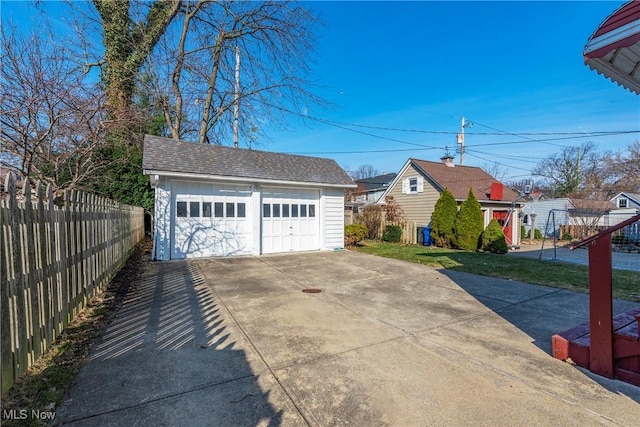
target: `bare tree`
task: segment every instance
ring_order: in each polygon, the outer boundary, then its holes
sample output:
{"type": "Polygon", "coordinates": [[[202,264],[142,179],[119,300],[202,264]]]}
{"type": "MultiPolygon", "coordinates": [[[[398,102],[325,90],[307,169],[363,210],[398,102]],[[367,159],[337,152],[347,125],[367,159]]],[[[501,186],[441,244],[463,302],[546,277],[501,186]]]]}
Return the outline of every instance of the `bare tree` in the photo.
{"type": "Polygon", "coordinates": [[[101,124],[105,117],[105,94],[96,84],[87,83],[82,67],[66,58],[74,57],[62,45],[55,45],[51,39],[46,39],[41,35],[49,33],[41,28],[38,34],[18,35],[15,29],[2,25],[2,64],[0,78],[2,89],[0,98],[2,154],[0,160],[2,164],[14,167],[24,176],[52,184],[55,189],[71,189],[82,186],[102,166],[93,155],[102,142],[104,133],[101,124]]]}
{"type": "Polygon", "coordinates": [[[608,178],[605,189],[610,198],[623,191],[635,193],[640,193],[640,140],[629,144],[626,150],[612,154],[603,160],[603,167],[608,171],[608,178]]]}
{"type": "Polygon", "coordinates": [[[311,92],[312,83],[308,80],[310,55],[313,50],[313,29],[317,19],[309,11],[290,1],[243,2],[199,0],[185,4],[177,18],[169,28],[146,64],[145,71],[154,78],[157,97],[172,137],[176,139],[197,139],[202,143],[208,142],[220,144],[227,140],[233,127],[234,116],[233,111],[236,106],[241,106],[238,116],[239,132],[246,142],[256,138],[262,123],[281,123],[290,110],[299,112],[310,106],[322,105],[323,101],[311,92]],[[241,62],[239,79],[237,73],[237,56],[241,62]]]}
{"type": "Polygon", "coordinates": [[[587,142],[578,147],[568,147],[561,150],[563,151],[551,155],[536,165],[532,170],[532,174],[541,177],[553,190],[556,197],[580,195],[581,185],[586,165],[590,166],[597,163],[598,155],[596,151],[596,145],[590,142],[587,142]]]}
{"type": "Polygon", "coordinates": [[[361,179],[374,177],[380,174],[378,170],[369,164],[364,164],[359,166],[356,170],[350,172],[351,179],[357,180],[361,179]]]}
{"type": "Polygon", "coordinates": [[[494,178],[500,182],[504,182],[507,176],[506,169],[502,167],[499,163],[495,162],[493,163],[487,163],[483,165],[482,169],[494,178]]]}

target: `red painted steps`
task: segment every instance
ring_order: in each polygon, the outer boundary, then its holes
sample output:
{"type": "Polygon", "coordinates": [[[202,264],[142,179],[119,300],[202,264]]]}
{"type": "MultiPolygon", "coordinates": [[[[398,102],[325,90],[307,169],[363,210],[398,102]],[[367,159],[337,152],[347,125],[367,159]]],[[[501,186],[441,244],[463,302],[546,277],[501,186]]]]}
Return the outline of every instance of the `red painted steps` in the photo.
{"type": "MultiPolygon", "coordinates": [[[[613,317],[613,346],[614,374],[616,378],[635,385],[640,386],[640,306],[613,317]]],[[[569,359],[579,366],[590,370],[590,338],[589,323],[587,322],[552,336],[552,351],[553,357],[565,361],[569,359]]]]}

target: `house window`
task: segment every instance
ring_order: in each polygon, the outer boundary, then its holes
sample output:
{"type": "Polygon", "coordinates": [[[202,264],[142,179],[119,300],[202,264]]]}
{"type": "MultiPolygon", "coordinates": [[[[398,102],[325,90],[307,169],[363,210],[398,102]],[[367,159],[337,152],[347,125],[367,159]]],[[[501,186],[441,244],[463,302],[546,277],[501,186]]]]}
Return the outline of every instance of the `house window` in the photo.
{"type": "Polygon", "coordinates": [[[423,192],[424,180],[420,175],[416,177],[405,178],[402,182],[402,194],[415,194],[423,192]]]}
{"type": "Polygon", "coordinates": [[[177,204],[177,217],[187,217],[187,202],[182,201],[178,201],[177,204]]]}
{"type": "Polygon", "coordinates": [[[288,204],[282,204],[282,217],[289,217],[289,209],[290,205],[288,204]]]}
{"type": "Polygon", "coordinates": [[[300,207],[300,217],[307,217],[307,205],[305,204],[301,204],[300,207]]]}
{"type": "Polygon", "coordinates": [[[417,193],[418,191],[418,181],[417,177],[415,178],[410,178],[409,181],[409,192],[412,193],[417,193]]]}
{"type": "Polygon", "coordinates": [[[315,205],[311,204],[308,207],[308,211],[309,215],[307,216],[311,217],[315,217],[315,205]]]}
{"type": "Polygon", "coordinates": [[[625,198],[620,198],[617,200],[618,204],[618,208],[627,208],[628,206],[628,200],[625,198]]]}
{"type": "Polygon", "coordinates": [[[237,217],[240,218],[244,218],[246,215],[246,208],[245,203],[238,203],[237,206],[237,217]]]}
{"type": "Polygon", "coordinates": [[[266,218],[271,217],[271,204],[266,203],[264,204],[263,205],[263,217],[266,218]]]}
{"type": "Polygon", "coordinates": [[[291,207],[291,216],[294,217],[298,217],[298,205],[296,204],[292,204],[291,207]]]}

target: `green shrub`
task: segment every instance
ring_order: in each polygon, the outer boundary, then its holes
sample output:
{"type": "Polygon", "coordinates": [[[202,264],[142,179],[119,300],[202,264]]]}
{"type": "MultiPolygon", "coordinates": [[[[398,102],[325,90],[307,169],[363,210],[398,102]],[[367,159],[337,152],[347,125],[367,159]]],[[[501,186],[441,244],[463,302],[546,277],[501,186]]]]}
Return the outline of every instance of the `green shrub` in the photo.
{"type": "Polygon", "coordinates": [[[520,238],[525,238],[526,234],[526,230],[524,225],[521,225],[520,228],[520,236],[523,236],[520,238]]]}
{"type": "Polygon", "coordinates": [[[353,246],[364,239],[367,235],[368,231],[367,226],[361,223],[351,224],[345,226],[345,246],[353,246]]]}
{"type": "Polygon", "coordinates": [[[497,220],[494,217],[490,222],[481,235],[481,249],[486,252],[491,252],[499,254],[504,254],[508,252],[508,248],[503,231],[497,220]]]}
{"type": "MultiPolygon", "coordinates": [[[[538,228],[534,229],[534,239],[537,240],[542,240],[543,238],[542,233],[538,228]]],[[[528,240],[531,236],[531,230],[529,230],[526,235],[526,237],[528,240]]]]}
{"type": "Polygon", "coordinates": [[[401,238],[402,234],[402,230],[400,226],[394,225],[389,225],[385,227],[382,237],[382,240],[388,242],[399,242],[401,238]]]}
{"type": "Polygon", "coordinates": [[[454,230],[456,246],[460,249],[470,251],[474,251],[478,249],[480,236],[484,228],[481,206],[474,195],[472,189],[470,188],[467,199],[462,203],[455,220],[454,225],[454,230]]]}
{"type": "Polygon", "coordinates": [[[449,190],[445,189],[440,195],[435,205],[431,220],[431,230],[430,235],[436,246],[450,248],[455,246],[455,241],[453,229],[454,224],[458,210],[455,198],[449,190]]]}
{"type": "Polygon", "coordinates": [[[573,237],[570,233],[566,233],[566,232],[562,234],[561,240],[569,240],[569,241],[573,239],[573,237]]]}

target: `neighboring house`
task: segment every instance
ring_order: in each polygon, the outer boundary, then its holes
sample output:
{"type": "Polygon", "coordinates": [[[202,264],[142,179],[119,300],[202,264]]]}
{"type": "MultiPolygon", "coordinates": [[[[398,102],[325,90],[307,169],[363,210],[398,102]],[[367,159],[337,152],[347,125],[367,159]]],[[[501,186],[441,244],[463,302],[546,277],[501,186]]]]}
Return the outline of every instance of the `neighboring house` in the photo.
{"type": "Polygon", "coordinates": [[[631,193],[625,192],[621,192],[615,196],[610,200],[617,209],[626,209],[640,211],[640,194],[631,193]]]}
{"type": "Polygon", "coordinates": [[[558,232],[560,226],[569,225],[596,227],[610,227],[640,213],[640,203],[636,202],[640,196],[628,193],[621,193],[608,201],[571,198],[560,198],[526,202],[522,208],[522,223],[527,231],[531,230],[533,219],[532,214],[536,214],[534,227],[542,232],[545,237],[559,237],[558,232]]]}
{"type": "Polygon", "coordinates": [[[255,255],[280,252],[339,249],[344,247],[344,194],[346,189],[355,188],[353,181],[334,160],[194,143],[146,135],[144,143],[143,171],[150,176],[155,195],[154,247],[152,257],[159,260],[208,256],[255,255]]]}
{"type": "Polygon", "coordinates": [[[351,202],[361,204],[376,203],[384,193],[397,174],[395,173],[388,174],[385,174],[373,177],[355,180],[357,187],[351,194],[351,202]]]}
{"type": "Polygon", "coordinates": [[[479,167],[457,166],[453,163],[453,157],[445,156],[438,162],[427,161],[410,158],[405,164],[378,202],[383,205],[386,196],[391,196],[394,200],[403,210],[407,220],[417,221],[418,226],[429,226],[431,222],[431,216],[441,192],[447,189],[452,193],[459,205],[467,198],[470,187],[481,205],[484,218],[484,226],[488,225],[492,218],[496,218],[500,224],[504,226],[505,236],[509,245],[519,242],[519,225],[518,216],[520,205],[517,201],[519,195],[502,184],[479,167]]]}
{"type": "Polygon", "coordinates": [[[521,212],[522,224],[525,228],[525,232],[529,232],[533,228],[540,230],[543,236],[548,237],[552,237],[560,225],[565,225],[569,224],[569,210],[576,209],[570,198],[564,198],[546,199],[543,198],[523,203],[521,212]]]}

